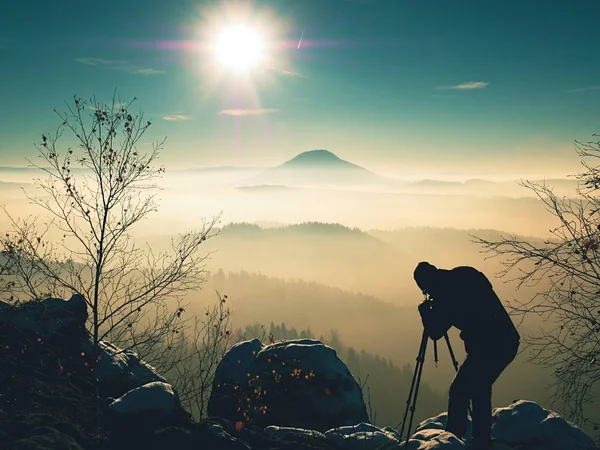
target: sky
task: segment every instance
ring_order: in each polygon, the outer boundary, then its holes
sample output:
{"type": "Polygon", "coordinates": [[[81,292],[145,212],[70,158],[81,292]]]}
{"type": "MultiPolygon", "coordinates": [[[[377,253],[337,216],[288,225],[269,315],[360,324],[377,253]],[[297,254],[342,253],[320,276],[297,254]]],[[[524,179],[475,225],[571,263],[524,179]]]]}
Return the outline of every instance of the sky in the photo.
{"type": "Polygon", "coordinates": [[[474,177],[502,173],[520,176],[533,173],[554,176],[580,167],[573,140],[587,141],[600,131],[600,39],[596,38],[600,1],[452,0],[322,0],[190,1],[141,0],[90,2],[63,0],[57,2],[23,0],[0,6],[0,166],[25,166],[36,153],[33,143],[61,123],[52,110],[61,110],[74,95],[110,102],[115,89],[125,101],[137,97],[136,105],[153,122],[147,141],[168,137],[161,158],[167,168],[227,165],[262,166],[279,164],[308,149],[328,149],[342,158],[383,173],[468,173],[474,177]],[[225,66],[213,48],[223,30],[242,24],[262,38],[263,56],[253,67],[240,71],[225,66]]]}

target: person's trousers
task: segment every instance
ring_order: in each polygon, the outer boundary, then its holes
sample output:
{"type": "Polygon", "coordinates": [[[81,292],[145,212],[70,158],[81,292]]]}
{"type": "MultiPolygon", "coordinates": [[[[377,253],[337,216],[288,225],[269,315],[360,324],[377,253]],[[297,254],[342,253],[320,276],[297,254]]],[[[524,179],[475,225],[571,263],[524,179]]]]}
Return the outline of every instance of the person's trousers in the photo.
{"type": "Polygon", "coordinates": [[[494,346],[482,351],[468,353],[466,358],[456,374],[450,388],[446,430],[461,438],[465,435],[467,430],[469,401],[472,401],[472,433],[473,443],[483,448],[491,443],[492,385],[504,370],[514,359],[517,353],[519,346],[518,342],[499,348],[494,346]]]}

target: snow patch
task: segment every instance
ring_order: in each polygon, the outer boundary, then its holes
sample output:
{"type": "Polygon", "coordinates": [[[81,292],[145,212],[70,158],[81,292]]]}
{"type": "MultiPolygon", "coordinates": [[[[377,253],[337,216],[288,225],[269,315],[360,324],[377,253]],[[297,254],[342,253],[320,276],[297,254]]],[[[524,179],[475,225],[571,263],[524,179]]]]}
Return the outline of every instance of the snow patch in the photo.
{"type": "Polygon", "coordinates": [[[171,385],[161,382],[151,382],[127,392],[126,394],[112,402],[109,407],[113,412],[121,414],[137,414],[150,411],[161,411],[170,414],[174,411],[178,404],[177,400],[171,385]]]}
{"type": "Polygon", "coordinates": [[[330,430],[325,433],[327,437],[335,446],[345,450],[366,450],[385,447],[401,443],[397,432],[379,428],[371,424],[365,422],[352,426],[348,426],[338,427],[330,430]]]}

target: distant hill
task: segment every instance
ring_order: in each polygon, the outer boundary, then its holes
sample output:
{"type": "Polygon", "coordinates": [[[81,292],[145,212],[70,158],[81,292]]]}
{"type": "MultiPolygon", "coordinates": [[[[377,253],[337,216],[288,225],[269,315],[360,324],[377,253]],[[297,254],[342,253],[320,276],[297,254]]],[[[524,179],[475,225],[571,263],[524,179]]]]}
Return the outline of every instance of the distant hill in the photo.
{"type": "Polygon", "coordinates": [[[319,149],[304,152],[278,166],[264,171],[248,180],[248,184],[292,185],[335,186],[377,185],[390,184],[392,180],[374,173],[365,168],[342,159],[328,150],[319,149]]]}
{"type": "Polygon", "coordinates": [[[291,188],[287,186],[279,185],[256,185],[252,186],[238,186],[236,189],[243,191],[250,192],[257,192],[262,193],[266,192],[268,193],[284,191],[290,190],[291,188]]]}
{"type": "MultiPolygon", "coordinates": [[[[432,179],[423,179],[404,184],[401,188],[402,192],[418,194],[457,195],[469,195],[483,197],[497,196],[510,197],[536,197],[533,191],[522,186],[518,180],[504,181],[495,181],[480,179],[470,179],[463,181],[452,181],[432,179]]],[[[544,180],[529,180],[530,182],[553,189],[556,194],[560,196],[574,196],[577,185],[577,180],[571,179],[548,179],[544,180]]]]}
{"type": "MultiPolygon", "coordinates": [[[[255,224],[245,223],[231,223],[222,227],[218,236],[205,242],[204,251],[210,252],[210,269],[215,270],[258,272],[285,279],[299,279],[326,284],[358,292],[367,292],[383,299],[402,303],[404,299],[399,297],[403,286],[410,285],[414,294],[420,294],[412,279],[412,272],[418,260],[407,255],[400,249],[358,229],[330,223],[307,222],[275,228],[263,228],[255,224]]],[[[168,250],[171,236],[153,237],[149,243],[156,252],[168,250]]]]}

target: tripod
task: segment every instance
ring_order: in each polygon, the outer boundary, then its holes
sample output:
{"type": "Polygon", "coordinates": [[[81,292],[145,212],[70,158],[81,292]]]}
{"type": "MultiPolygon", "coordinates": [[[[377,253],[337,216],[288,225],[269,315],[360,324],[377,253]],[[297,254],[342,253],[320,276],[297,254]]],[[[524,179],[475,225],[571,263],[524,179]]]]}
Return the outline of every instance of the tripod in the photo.
{"type": "MultiPolygon", "coordinates": [[[[406,417],[410,409],[411,414],[407,430],[407,435],[405,445],[408,449],[408,443],[416,406],[417,397],[419,389],[423,366],[425,359],[427,344],[429,337],[424,329],[418,355],[416,359],[417,363],[414,372],[406,408],[403,419],[400,434],[401,437],[403,435],[406,422],[406,417]]],[[[456,371],[458,371],[459,366],[451,346],[447,332],[444,337],[448,347],[452,362],[456,371]]],[[[434,360],[437,366],[438,359],[437,350],[437,341],[434,341],[434,360]]],[[[469,406],[469,412],[472,416],[471,408],[469,406]]]]}

